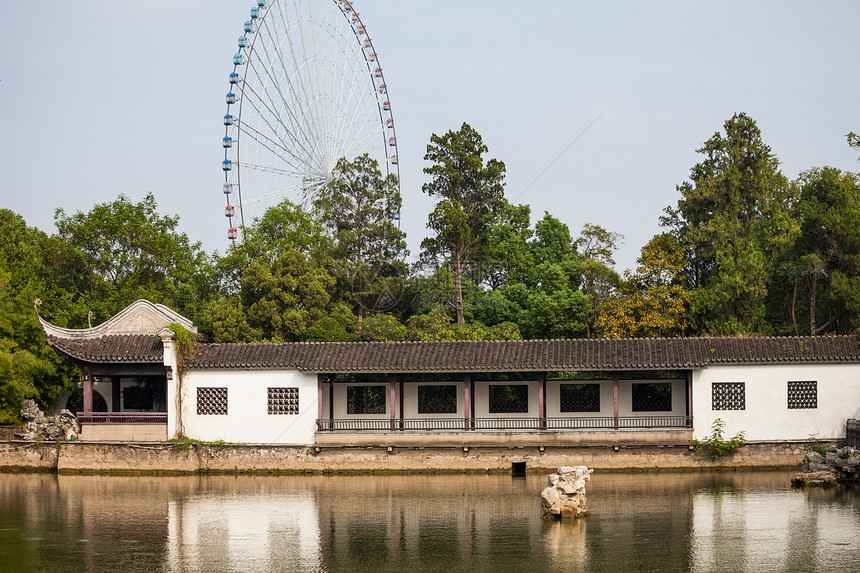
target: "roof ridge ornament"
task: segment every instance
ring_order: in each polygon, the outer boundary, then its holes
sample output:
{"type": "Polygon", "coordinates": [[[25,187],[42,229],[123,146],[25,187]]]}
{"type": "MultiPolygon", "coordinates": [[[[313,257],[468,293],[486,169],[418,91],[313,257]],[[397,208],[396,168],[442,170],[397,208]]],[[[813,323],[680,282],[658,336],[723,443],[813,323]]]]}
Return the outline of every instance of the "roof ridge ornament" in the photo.
{"type": "Polygon", "coordinates": [[[69,339],[92,339],[107,335],[122,335],[157,334],[160,329],[170,323],[177,323],[197,335],[197,329],[190,320],[169,308],[163,305],[140,299],[99,325],[83,329],[76,329],[62,328],[49,323],[36,313],[46,335],[69,339]]]}

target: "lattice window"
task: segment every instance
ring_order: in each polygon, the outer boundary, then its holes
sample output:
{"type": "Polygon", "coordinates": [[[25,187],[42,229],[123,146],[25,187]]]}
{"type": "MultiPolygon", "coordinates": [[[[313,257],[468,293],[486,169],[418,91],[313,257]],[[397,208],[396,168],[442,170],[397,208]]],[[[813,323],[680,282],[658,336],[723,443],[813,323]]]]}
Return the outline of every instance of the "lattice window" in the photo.
{"type": "Polygon", "coordinates": [[[453,414],[457,413],[457,385],[418,385],[418,414],[453,414]]]}
{"type": "Polygon", "coordinates": [[[228,415],[228,389],[215,387],[201,387],[197,389],[197,415],[228,415]]]}
{"type": "Polygon", "coordinates": [[[632,386],[632,410],[635,412],[663,412],[672,410],[672,383],[634,383],[632,386]]]}
{"type": "Polygon", "coordinates": [[[386,387],[382,386],[347,386],[347,413],[353,415],[382,414],[386,414],[386,387]]]}
{"type": "Polygon", "coordinates": [[[299,415],[299,389],[291,387],[278,387],[276,388],[268,388],[267,409],[268,414],[273,415],[299,415]]]}
{"type": "Polygon", "coordinates": [[[493,385],[489,386],[489,413],[528,413],[528,386],[523,384],[518,385],[493,385]]]}
{"type": "Polygon", "coordinates": [[[600,384],[560,384],[560,412],[600,412],[600,384]]]}
{"type": "Polygon", "coordinates": [[[730,382],[728,383],[712,383],[712,410],[745,410],[745,382],[730,382]]]}
{"type": "Polygon", "coordinates": [[[788,409],[817,409],[817,381],[789,381],[787,384],[787,403],[788,409]]]}

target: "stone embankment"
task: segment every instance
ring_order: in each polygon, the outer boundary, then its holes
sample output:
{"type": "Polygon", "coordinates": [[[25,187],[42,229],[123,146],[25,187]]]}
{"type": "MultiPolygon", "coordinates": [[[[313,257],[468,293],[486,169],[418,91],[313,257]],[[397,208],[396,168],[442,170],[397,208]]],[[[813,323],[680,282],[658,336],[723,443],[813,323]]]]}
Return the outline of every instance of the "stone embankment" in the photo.
{"type": "Polygon", "coordinates": [[[830,487],[842,484],[860,484],[860,452],[853,447],[848,446],[841,448],[832,448],[823,454],[815,451],[810,452],[807,456],[801,472],[792,478],[792,484],[799,487],[813,486],[830,487]]]}
{"type": "Polygon", "coordinates": [[[219,443],[137,443],[15,441],[0,443],[0,471],[42,471],[72,474],[196,474],[405,473],[498,473],[514,471],[555,471],[558,467],[583,465],[603,471],[697,470],[718,470],[722,471],[796,468],[805,453],[803,444],[748,444],[731,454],[712,460],[703,450],[692,450],[687,446],[500,447],[460,448],[243,445],[219,443]]]}

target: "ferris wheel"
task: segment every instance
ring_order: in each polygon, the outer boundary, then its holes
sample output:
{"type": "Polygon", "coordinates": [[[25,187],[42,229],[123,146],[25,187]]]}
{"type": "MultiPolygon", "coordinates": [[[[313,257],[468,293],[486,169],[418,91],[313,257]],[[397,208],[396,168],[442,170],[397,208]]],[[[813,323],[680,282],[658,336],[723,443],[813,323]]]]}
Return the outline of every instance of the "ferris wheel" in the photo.
{"type": "Polygon", "coordinates": [[[378,162],[383,173],[399,175],[396,134],[387,88],[379,59],[365,25],[350,0],[258,0],[244,26],[233,61],[226,100],[223,171],[224,179],[223,191],[227,199],[225,214],[229,222],[228,239],[235,241],[239,234],[237,227],[243,227],[286,196],[306,204],[328,181],[339,158],[352,159],[365,153],[378,162]]]}

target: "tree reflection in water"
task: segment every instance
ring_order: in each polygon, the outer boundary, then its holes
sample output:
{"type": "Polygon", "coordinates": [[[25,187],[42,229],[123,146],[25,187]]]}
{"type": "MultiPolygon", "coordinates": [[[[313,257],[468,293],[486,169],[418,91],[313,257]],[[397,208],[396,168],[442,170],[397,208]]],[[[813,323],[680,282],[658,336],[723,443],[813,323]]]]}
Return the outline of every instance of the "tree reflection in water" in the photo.
{"type": "Polygon", "coordinates": [[[790,473],[657,473],[617,474],[596,472],[588,487],[588,504],[592,518],[569,521],[543,521],[540,516],[539,494],[547,477],[530,473],[526,479],[512,479],[510,475],[116,477],[0,474],[0,549],[6,570],[236,571],[496,571],[631,571],[802,570],[811,564],[836,570],[860,570],[860,494],[857,490],[797,491],[789,489],[790,473]]]}

